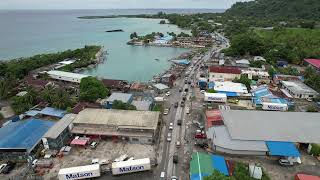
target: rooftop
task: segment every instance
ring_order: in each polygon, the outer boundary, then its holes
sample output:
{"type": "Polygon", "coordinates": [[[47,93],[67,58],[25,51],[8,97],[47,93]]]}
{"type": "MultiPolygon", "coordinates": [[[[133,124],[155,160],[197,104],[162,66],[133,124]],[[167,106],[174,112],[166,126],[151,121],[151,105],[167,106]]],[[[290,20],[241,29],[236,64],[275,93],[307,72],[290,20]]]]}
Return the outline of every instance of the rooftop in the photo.
{"type": "Polygon", "coordinates": [[[127,82],[123,80],[109,79],[102,79],[102,82],[106,87],[111,88],[123,88],[124,85],[128,83],[127,82]]]}
{"type": "Polygon", "coordinates": [[[118,127],[136,128],[147,129],[156,129],[159,118],[159,112],[147,111],[135,111],[125,110],[105,109],[85,109],[79,113],[73,123],[78,124],[85,124],[104,125],[118,127]]]}
{"type": "Polygon", "coordinates": [[[160,90],[170,89],[169,88],[167,85],[160,83],[156,84],[155,83],[154,87],[160,90]]]}
{"type": "Polygon", "coordinates": [[[135,106],[137,109],[138,110],[146,111],[150,110],[150,107],[152,103],[151,101],[132,101],[132,102],[131,104],[135,106]]]}
{"type": "Polygon", "coordinates": [[[320,113],[292,112],[261,111],[251,111],[231,110],[226,111],[222,111],[222,115],[224,120],[224,124],[227,126],[229,132],[232,139],[245,140],[277,141],[293,142],[310,143],[320,143],[319,128],[320,130],[320,113]]]}
{"type": "Polygon", "coordinates": [[[61,118],[66,114],[66,111],[50,107],[47,107],[43,109],[38,113],[40,114],[50,116],[61,118]]]}
{"type": "Polygon", "coordinates": [[[53,71],[50,71],[46,72],[50,75],[65,77],[72,78],[81,79],[87,77],[89,77],[89,75],[80,74],[67,72],[61,71],[51,70],[53,71]]]}
{"type": "Polygon", "coordinates": [[[112,102],[116,100],[121,101],[124,103],[126,103],[132,98],[132,94],[124,93],[123,93],[116,92],[112,93],[110,97],[107,98],[108,103],[109,102],[112,102]]]}
{"type": "Polygon", "coordinates": [[[56,139],[72,122],[75,119],[76,115],[74,114],[68,114],[66,115],[52,126],[44,135],[43,137],[48,138],[56,139]]]}
{"type": "Polygon", "coordinates": [[[311,88],[300,81],[281,81],[282,84],[287,87],[291,91],[296,94],[319,94],[316,91],[311,88]]]}
{"type": "Polygon", "coordinates": [[[212,73],[219,73],[234,74],[241,74],[241,70],[239,68],[231,67],[216,66],[212,66],[209,68],[209,72],[212,73]]]}
{"type": "Polygon", "coordinates": [[[244,93],[248,93],[248,91],[245,85],[244,85],[240,83],[236,83],[227,81],[225,82],[220,82],[216,81],[218,82],[214,82],[214,90],[218,91],[219,92],[229,92],[244,93]]]}
{"type": "Polygon", "coordinates": [[[319,69],[320,67],[320,59],[304,59],[305,61],[319,69]]]}
{"type": "Polygon", "coordinates": [[[245,59],[240,59],[242,60],[236,60],[236,63],[239,64],[243,64],[250,65],[250,64],[249,60],[245,59]]]}
{"type": "Polygon", "coordinates": [[[267,152],[268,150],[267,145],[266,147],[265,141],[246,140],[242,140],[232,139],[230,135],[226,126],[214,126],[208,130],[207,134],[209,138],[214,139],[213,143],[217,146],[227,149],[239,151],[263,151],[267,152]]]}
{"type": "Polygon", "coordinates": [[[15,122],[12,122],[5,126],[1,128],[0,129],[0,149],[26,149],[28,153],[29,152],[38,144],[42,137],[48,130],[48,129],[54,125],[54,122],[37,119],[29,119],[27,120],[23,120],[15,122]]]}

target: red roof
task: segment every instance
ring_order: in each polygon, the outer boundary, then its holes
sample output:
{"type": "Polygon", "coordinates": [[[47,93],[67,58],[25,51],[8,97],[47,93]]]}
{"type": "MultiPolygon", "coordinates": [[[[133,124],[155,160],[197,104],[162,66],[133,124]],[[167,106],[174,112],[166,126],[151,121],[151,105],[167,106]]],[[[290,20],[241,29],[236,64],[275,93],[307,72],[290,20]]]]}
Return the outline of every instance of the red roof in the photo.
{"type": "Polygon", "coordinates": [[[239,68],[233,67],[216,66],[211,66],[209,69],[209,72],[218,73],[234,74],[241,74],[241,70],[239,68]]]}
{"type": "Polygon", "coordinates": [[[102,79],[102,83],[108,88],[113,88],[120,89],[124,87],[124,85],[128,84],[126,83],[127,82],[123,80],[107,79],[102,79]]]}
{"type": "Polygon", "coordinates": [[[220,110],[209,110],[211,111],[206,111],[207,127],[210,127],[218,125],[223,125],[223,123],[224,125],[223,120],[220,110]]]}
{"type": "Polygon", "coordinates": [[[77,103],[74,107],[73,106],[72,113],[77,114],[81,111],[87,108],[100,108],[100,105],[96,103],[81,102],[77,103]]]}
{"type": "Polygon", "coordinates": [[[320,69],[320,59],[304,59],[304,60],[313,66],[319,69],[320,69]]]}
{"type": "Polygon", "coordinates": [[[309,175],[303,174],[296,174],[295,179],[296,180],[320,180],[320,177],[318,176],[309,175]]]}
{"type": "Polygon", "coordinates": [[[87,139],[74,139],[71,141],[71,145],[78,145],[85,146],[89,140],[87,139]]]}

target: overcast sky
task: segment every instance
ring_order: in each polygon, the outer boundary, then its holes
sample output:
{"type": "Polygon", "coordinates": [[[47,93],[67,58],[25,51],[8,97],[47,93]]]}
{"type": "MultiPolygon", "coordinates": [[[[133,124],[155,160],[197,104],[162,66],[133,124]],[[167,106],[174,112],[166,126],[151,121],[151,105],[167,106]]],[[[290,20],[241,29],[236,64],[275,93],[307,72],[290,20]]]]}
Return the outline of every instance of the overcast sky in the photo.
{"type": "Polygon", "coordinates": [[[226,9],[230,7],[234,3],[238,1],[245,1],[243,0],[0,0],[0,9],[129,9],[150,8],[154,8],[158,9],[165,8],[195,8],[218,9],[226,9]]]}

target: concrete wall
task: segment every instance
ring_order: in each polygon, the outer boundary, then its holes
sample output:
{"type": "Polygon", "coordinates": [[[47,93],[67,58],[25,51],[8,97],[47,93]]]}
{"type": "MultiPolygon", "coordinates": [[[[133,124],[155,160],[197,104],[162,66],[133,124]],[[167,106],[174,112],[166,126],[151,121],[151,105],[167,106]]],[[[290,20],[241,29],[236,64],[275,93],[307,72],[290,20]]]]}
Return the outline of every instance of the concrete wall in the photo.
{"type": "Polygon", "coordinates": [[[130,143],[145,144],[153,144],[153,140],[152,138],[144,137],[129,137],[129,141],[130,143]]]}

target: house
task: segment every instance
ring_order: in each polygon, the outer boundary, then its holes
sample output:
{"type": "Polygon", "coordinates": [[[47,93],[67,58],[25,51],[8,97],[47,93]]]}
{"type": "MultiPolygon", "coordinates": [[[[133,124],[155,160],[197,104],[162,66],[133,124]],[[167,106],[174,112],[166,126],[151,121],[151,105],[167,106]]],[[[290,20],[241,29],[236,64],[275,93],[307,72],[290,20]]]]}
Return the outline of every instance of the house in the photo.
{"type": "Polygon", "coordinates": [[[254,56],[253,61],[262,61],[266,62],[266,59],[264,57],[260,56],[254,56]]]}
{"type": "Polygon", "coordinates": [[[217,82],[212,82],[211,84],[213,83],[213,89],[219,93],[225,93],[228,97],[232,97],[243,96],[247,94],[248,94],[248,92],[247,88],[244,84],[231,82],[229,81],[223,82],[215,81],[217,82]]]}
{"type": "Polygon", "coordinates": [[[283,88],[284,89],[290,93],[293,98],[301,99],[305,99],[314,98],[318,95],[320,94],[302,82],[300,81],[280,81],[281,85],[283,88]]]}
{"type": "Polygon", "coordinates": [[[249,69],[242,70],[242,74],[246,74],[247,75],[249,79],[253,79],[253,77],[257,77],[259,79],[269,79],[270,76],[268,75],[270,74],[263,69],[261,68],[247,68],[249,69]]]}
{"type": "Polygon", "coordinates": [[[276,84],[280,84],[281,81],[299,81],[303,82],[304,81],[304,77],[302,76],[285,75],[281,74],[276,74],[274,75],[273,76],[273,82],[276,84]]]}
{"type": "Polygon", "coordinates": [[[110,97],[108,97],[105,104],[103,104],[104,107],[108,109],[112,109],[112,105],[115,100],[120,101],[124,103],[131,104],[132,100],[133,100],[133,96],[132,94],[124,93],[115,92],[113,93],[112,93],[110,97]]]}
{"type": "Polygon", "coordinates": [[[313,68],[318,72],[320,72],[320,59],[304,59],[305,64],[306,64],[311,67],[313,68]]]}
{"type": "Polygon", "coordinates": [[[236,61],[236,66],[239,67],[243,68],[247,68],[251,65],[250,64],[249,60],[245,59],[240,59],[242,60],[236,60],[235,63],[236,61]]]}
{"type": "Polygon", "coordinates": [[[126,85],[128,85],[128,82],[124,80],[108,79],[102,79],[102,83],[103,83],[105,87],[111,90],[115,90],[119,91],[123,90],[126,85]]]}
{"type": "Polygon", "coordinates": [[[77,114],[83,110],[87,108],[99,108],[101,107],[100,104],[94,103],[84,102],[80,102],[78,103],[73,107],[71,112],[75,114],[77,114]]]}
{"type": "Polygon", "coordinates": [[[284,60],[278,60],[277,62],[277,66],[280,67],[287,67],[288,66],[288,62],[284,60]]]}
{"type": "Polygon", "coordinates": [[[153,86],[158,93],[162,93],[169,90],[169,87],[168,86],[164,84],[158,83],[159,84],[154,84],[153,86]]]}
{"type": "Polygon", "coordinates": [[[39,90],[39,91],[44,89],[49,82],[49,81],[42,79],[35,79],[32,77],[29,76],[24,79],[25,83],[29,86],[32,86],[34,89],[39,90]]]}
{"type": "Polygon", "coordinates": [[[241,70],[239,68],[233,67],[225,67],[215,66],[211,66],[209,69],[209,80],[212,81],[223,81],[234,80],[235,78],[239,78],[240,80],[241,74],[241,70]]]}
{"type": "Polygon", "coordinates": [[[161,81],[162,83],[167,85],[171,87],[174,85],[174,81],[176,78],[174,74],[166,74],[161,77],[161,81]]]}

